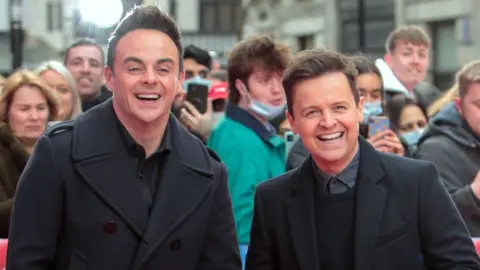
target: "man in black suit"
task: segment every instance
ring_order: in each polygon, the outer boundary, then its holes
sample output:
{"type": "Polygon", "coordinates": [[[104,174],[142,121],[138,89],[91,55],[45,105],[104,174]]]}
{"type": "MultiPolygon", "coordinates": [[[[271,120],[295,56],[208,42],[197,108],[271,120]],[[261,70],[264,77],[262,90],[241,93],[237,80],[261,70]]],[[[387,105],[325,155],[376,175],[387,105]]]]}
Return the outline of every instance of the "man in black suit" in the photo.
{"type": "Polygon", "coordinates": [[[254,213],[250,242],[246,263],[248,270],[309,270],[313,269],[332,270],[441,269],[480,269],[480,262],[464,223],[445,189],[439,180],[437,171],[433,164],[378,152],[367,142],[359,136],[359,124],[362,120],[362,101],[355,86],[356,74],[354,66],[348,58],[337,53],[317,49],[302,52],[295,57],[284,73],[283,82],[288,104],[287,117],[294,132],[299,134],[310,156],[301,167],[259,185],[256,190],[254,213]]]}
{"type": "Polygon", "coordinates": [[[7,270],[81,269],[150,270],[164,269],[241,270],[241,265],[227,181],[226,169],[217,156],[181,126],[170,112],[175,93],[180,91],[184,75],[182,69],[180,35],[173,21],[155,6],[140,6],[131,11],[118,25],[109,42],[107,66],[104,73],[108,86],[114,93],[113,98],[89,110],[74,121],[58,125],[40,138],[19,183],[14,203],[7,259],[7,270]]]}

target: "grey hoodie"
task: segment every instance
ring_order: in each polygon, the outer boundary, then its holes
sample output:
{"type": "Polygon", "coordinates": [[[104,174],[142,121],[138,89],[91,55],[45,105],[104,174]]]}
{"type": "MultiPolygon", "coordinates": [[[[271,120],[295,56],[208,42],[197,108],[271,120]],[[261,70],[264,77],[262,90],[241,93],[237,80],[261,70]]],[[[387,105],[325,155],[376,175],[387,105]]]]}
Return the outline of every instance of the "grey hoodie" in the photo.
{"type": "Polygon", "coordinates": [[[480,169],[480,142],[470,129],[458,112],[453,104],[449,104],[447,107],[431,120],[425,133],[420,140],[418,149],[415,154],[415,158],[433,162],[439,170],[440,178],[454,201],[473,237],[480,237],[480,200],[476,198],[470,186],[476,175],[480,169]]]}

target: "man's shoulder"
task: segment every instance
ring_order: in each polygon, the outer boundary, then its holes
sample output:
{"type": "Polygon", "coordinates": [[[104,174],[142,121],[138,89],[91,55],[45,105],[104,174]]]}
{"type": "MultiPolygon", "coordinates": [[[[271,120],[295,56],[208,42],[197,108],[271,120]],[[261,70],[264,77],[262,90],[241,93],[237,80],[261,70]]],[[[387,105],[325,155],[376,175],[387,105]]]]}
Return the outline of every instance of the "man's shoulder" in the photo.
{"type": "Polygon", "coordinates": [[[391,180],[396,179],[402,182],[415,181],[423,177],[425,173],[433,173],[436,169],[435,165],[428,161],[421,160],[404,157],[392,154],[382,153],[378,153],[383,169],[391,180]]]}
{"type": "Polygon", "coordinates": [[[51,127],[49,127],[45,134],[47,137],[52,138],[56,137],[61,134],[67,133],[71,133],[73,131],[74,127],[74,120],[67,120],[69,121],[64,121],[53,124],[51,127]]]}
{"type": "Polygon", "coordinates": [[[286,172],[276,177],[272,178],[257,185],[256,189],[260,192],[265,193],[270,193],[277,194],[291,189],[291,185],[292,181],[296,181],[300,179],[295,179],[297,175],[298,170],[300,170],[300,167],[299,167],[286,172]]]}

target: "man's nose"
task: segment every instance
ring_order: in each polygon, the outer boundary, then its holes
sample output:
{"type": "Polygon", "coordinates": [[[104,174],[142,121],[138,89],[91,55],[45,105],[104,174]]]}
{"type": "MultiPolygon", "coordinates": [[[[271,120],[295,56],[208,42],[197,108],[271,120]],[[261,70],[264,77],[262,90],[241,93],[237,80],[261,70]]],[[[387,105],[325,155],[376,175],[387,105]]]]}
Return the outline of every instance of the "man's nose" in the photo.
{"type": "Polygon", "coordinates": [[[81,66],[81,71],[84,73],[89,73],[90,71],[90,65],[86,60],[81,66]]]}
{"type": "Polygon", "coordinates": [[[324,112],[322,115],[321,121],[320,122],[320,126],[325,129],[329,129],[333,127],[334,127],[335,123],[336,123],[335,119],[331,113],[329,112],[324,112]]]}
{"type": "Polygon", "coordinates": [[[157,77],[155,71],[154,71],[151,69],[147,69],[144,74],[143,78],[142,78],[144,83],[147,84],[154,84],[156,81],[157,77]]]}

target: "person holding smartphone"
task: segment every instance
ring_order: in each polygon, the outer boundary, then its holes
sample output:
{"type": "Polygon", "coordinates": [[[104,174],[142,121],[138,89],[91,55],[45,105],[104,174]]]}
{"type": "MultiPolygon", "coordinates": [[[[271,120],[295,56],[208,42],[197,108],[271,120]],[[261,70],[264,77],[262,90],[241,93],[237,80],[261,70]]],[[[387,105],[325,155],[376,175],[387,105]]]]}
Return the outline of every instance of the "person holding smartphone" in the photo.
{"type": "Polygon", "coordinates": [[[356,68],[358,75],[356,82],[360,94],[364,99],[363,111],[364,119],[360,127],[360,133],[374,146],[376,150],[383,152],[387,152],[402,156],[406,154],[405,147],[402,141],[391,128],[389,119],[386,115],[384,94],[381,74],[376,66],[364,56],[360,55],[356,55],[351,58],[356,68]]]}

